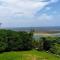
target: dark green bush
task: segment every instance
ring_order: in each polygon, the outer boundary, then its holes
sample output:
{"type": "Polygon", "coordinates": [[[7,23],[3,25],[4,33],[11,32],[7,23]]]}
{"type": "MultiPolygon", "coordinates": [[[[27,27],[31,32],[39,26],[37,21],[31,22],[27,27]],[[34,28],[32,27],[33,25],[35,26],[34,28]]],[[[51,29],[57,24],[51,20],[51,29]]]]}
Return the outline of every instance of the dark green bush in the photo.
{"type": "Polygon", "coordinates": [[[3,51],[10,51],[14,50],[12,51],[17,50],[28,50],[32,49],[32,39],[33,33],[31,32],[27,33],[29,32],[19,32],[8,30],[0,30],[0,52],[3,51]]]}
{"type": "Polygon", "coordinates": [[[50,47],[50,52],[54,53],[55,54],[60,55],[60,44],[54,43],[56,44],[52,45],[51,49],[50,47]]]}

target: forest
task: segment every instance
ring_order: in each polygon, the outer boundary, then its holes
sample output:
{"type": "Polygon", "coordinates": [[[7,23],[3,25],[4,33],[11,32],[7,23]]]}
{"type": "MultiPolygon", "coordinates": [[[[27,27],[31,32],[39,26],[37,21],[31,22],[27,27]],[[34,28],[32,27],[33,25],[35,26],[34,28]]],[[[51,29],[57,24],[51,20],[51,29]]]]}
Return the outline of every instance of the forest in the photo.
{"type": "Polygon", "coordinates": [[[51,36],[45,37],[40,37],[40,39],[38,40],[34,40],[33,37],[33,32],[32,31],[30,32],[26,32],[22,31],[24,32],[19,31],[15,31],[9,30],[0,29],[0,53],[4,52],[15,51],[28,51],[33,49],[39,51],[44,51],[52,53],[60,56],[60,37],[49,37],[51,36]]]}

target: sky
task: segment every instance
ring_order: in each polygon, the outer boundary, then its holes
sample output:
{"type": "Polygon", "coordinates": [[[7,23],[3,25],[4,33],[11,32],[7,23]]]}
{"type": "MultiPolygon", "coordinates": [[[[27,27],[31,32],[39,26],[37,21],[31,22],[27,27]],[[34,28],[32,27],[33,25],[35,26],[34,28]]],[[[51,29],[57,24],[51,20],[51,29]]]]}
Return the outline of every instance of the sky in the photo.
{"type": "Polygon", "coordinates": [[[60,26],[60,0],[0,0],[0,23],[3,23],[1,24],[0,24],[1,26],[0,27],[4,27],[2,28],[7,27],[34,27],[49,26],[60,26]]]}

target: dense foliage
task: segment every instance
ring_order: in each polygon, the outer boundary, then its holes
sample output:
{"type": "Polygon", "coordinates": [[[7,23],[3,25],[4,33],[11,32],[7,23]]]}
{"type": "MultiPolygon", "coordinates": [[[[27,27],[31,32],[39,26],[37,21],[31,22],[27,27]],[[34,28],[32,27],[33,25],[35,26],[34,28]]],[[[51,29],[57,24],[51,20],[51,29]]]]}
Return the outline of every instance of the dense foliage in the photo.
{"type": "Polygon", "coordinates": [[[7,51],[16,51],[27,50],[36,49],[40,51],[47,51],[55,54],[60,55],[60,37],[40,37],[40,39],[38,40],[33,40],[33,31],[29,32],[20,32],[8,30],[2,30],[4,29],[0,30],[0,52],[7,51]]]}
{"type": "Polygon", "coordinates": [[[55,54],[60,55],[60,37],[41,37],[40,40],[34,40],[33,43],[35,50],[37,47],[37,50],[42,51],[47,51],[55,54]]]}
{"type": "Polygon", "coordinates": [[[19,32],[8,30],[0,30],[0,53],[1,51],[5,51],[18,50],[28,50],[32,49],[32,34],[33,36],[32,32],[27,33],[29,32],[19,32]]]}

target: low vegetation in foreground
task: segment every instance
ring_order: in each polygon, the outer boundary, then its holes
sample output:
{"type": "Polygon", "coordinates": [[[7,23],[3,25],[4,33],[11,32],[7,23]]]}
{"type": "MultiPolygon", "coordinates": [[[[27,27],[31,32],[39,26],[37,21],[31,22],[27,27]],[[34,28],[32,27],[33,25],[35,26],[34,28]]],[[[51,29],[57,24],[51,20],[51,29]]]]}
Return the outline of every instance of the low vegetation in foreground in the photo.
{"type": "Polygon", "coordinates": [[[20,51],[12,52],[14,51],[9,52],[5,52],[1,54],[0,55],[0,60],[60,60],[60,57],[55,55],[51,53],[49,53],[42,51],[30,50],[32,51],[20,51]]]}
{"type": "Polygon", "coordinates": [[[40,37],[40,39],[38,40],[34,40],[33,37],[33,31],[29,32],[20,32],[8,30],[0,30],[0,60],[60,60],[60,37],[40,37]]]}

